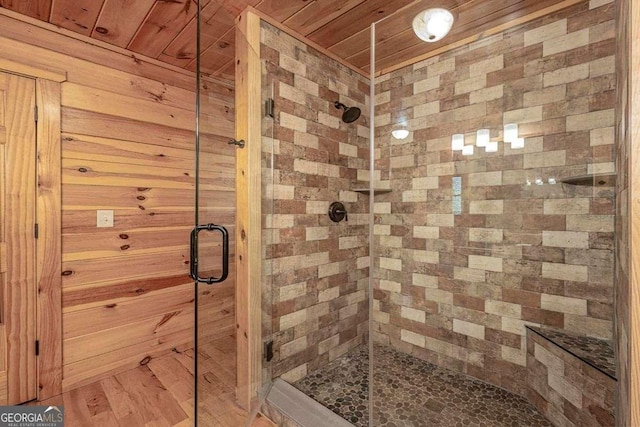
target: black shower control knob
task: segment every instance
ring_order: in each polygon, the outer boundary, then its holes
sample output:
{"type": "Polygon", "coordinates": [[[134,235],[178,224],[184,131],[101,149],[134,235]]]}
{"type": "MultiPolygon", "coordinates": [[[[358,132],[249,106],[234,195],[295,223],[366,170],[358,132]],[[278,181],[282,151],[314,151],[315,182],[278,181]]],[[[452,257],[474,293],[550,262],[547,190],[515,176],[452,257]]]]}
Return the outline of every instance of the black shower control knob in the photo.
{"type": "Polygon", "coordinates": [[[330,204],[328,212],[329,218],[334,222],[341,222],[343,219],[348,222],[348,213],[346,209],[342,203],[337,201],[330,204]]]}

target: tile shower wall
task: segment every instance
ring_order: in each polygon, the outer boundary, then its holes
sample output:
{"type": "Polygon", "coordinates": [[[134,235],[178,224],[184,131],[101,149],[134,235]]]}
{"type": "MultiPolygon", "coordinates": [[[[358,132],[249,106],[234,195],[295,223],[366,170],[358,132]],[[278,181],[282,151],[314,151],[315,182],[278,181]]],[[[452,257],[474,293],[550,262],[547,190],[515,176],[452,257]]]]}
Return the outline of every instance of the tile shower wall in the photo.
{"type": "Polygon", "coordinates": [[[368,176],[369,140],[368,120],[366,116],[369,86],[368,80],[268,24],[262,23],[261,55],[263,62],[263,94],[273,93],[275,101],[275,120],[265,119],[263,127],[263,182],[266,194],[263,203],[264,221],[264,285],[271,288],[263,305],[272,323],[275,355],[272,364],[272,376],[295,381],[365,341],[368,333],[368,197],[352,191],[356,187],[359,177],[368,176]],[[341,121],[341,112],[332,105],[336,100],[362,109],[363,113],[356,123],[346,124],[341,121]],[[332,201],[342,201],[348,212],[348,222],[333,223],[326,214],[332,201]]]}
{"type": "Polygon", "coordinates": [[[390,186],[393,192],[375,196],[376,275],[374,301],[375,339],[422,358],[524,394],[526,387],[526,357],[525,324],[544,325],[610,340],[612,335],[614,187],[569,185],[558,182],[565,178],[614,172],[614,83],[615,26],[613,2],[605,0],[591,0],[381,77],[376,80],[376,166],[381,184],[390,186]],[[475,142],[475,129],[489,128],[495,141],[501,140],[503,123],[518,122],[520,135],[525,137],[525,149],[514,149],[500,141],[497,154],[478,149],[470,157],[451,151],[451,134],[465,132],[468,145],[475,142]],[[404,121],[412,136],[404,140],[393,140],[390,131],[404,121]],[[548,184],[548,178],[556,178],[558,184],[548,184]],[[544,185],[535,185],[536,178],[543,179],[544,185]]]}

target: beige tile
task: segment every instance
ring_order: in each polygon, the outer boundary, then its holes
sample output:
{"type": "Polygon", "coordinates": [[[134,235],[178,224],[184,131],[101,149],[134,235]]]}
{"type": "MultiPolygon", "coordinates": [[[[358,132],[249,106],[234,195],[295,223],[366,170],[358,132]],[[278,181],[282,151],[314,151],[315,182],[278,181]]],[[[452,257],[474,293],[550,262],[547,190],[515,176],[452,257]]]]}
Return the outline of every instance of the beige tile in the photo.
{"type": "Polygon", "coordinates": [[[455,171],[455,162],[445,162],[443,163],[436,163],[427,165],[427,176],[431,177],[436,176],[449,175],[453,175],[455,171]]]}
{"type": "Polygon", "coordinates": [[[589,42],[593,44],[606,40],[610,39],[614,39],[616,36],[616,31],[615,20],[612,19],[593,26],[589,28],[589,42]]]}
{"type": "Polygon", "coordinates": [[[374,205],[374,213],[379,214],[390,214],[391,212],[391,203],[389,202],[375,202],[374,205]]]}
{"type": "Polygon", "coordinates": [[[615,141],[615,129],[612,125],[612,127],[593,129],[590,132],[590,145],[593,146],[609,145],[613,145],[615,141]]]}
{"type": "Polygon", "coordinates": [[[332,276],[340,273],[341,271],[341,263],[339,262],[335,262],[333,263],[327,263],[319,266],[318,269],[318,278],[320,278],[332,276]]]}
{"type": "Polygon", "coordinates": [[[291,300],[305,295],[307,291],[307,282],[301,282],[290,285],[279,287],[279,302],[291,300]]]}
{"type": "Polygon", "coordinates": [[[524,154],[524,169],[540,168],[558,166],[565,166],[566,162],[566,150],[558,150],[556,151],[548,151],[537,153],[524,154]]]}
{"type": "Polygon", "coordinates": [[[470,214],[502,214],[504,211],[504,200],[475,200],[470,202],[470,214]]]}
{"type": "Polygon", "coordinates": [[[448,291],[437,289],[425,288],[425,300],[432,301],[444,304],[453,304],[453,294],[448,291]]]}
{"type": "Polygon", "coordinates": [[[469,100],[470,104],[474,104],[482,102],[492,101],[493,100],[502,98],[504,95],[504,89],[503,85],[499,85],[490,87],[471,92],[469,100]]]}
{"type": "Polygon", "coordinates": [[[611,340],[613,337],[613,320],[606,320],[589,317],[570,314],[565,314],[565,322],[564,326],[567,331],[603,339],[611,340]]]}
{"type": "Polygon", "coordinates": [[[527,366],[527,356],[526,351],[508,346],[502,345],[501,348],[501,355],[502,359],[508,362],[521,366],[527,366]]]}
{"type": "Polygon", "coordinates": [[[355,316],[358,312],[358,306],[357,304],[354,304],[344,307],[339,310],[339,320],[344,320],[350,317],[355,316]]]}
{"type": "Polygon", "coordinates": [[[379,258],[380,268],[389,270],[402,271],[402,260],[398,259],[391,258],[385,257],[381,257],[379,258]]]}
{"type": "Polygon", "coordinates": [[[427,190],[410,190],[402,192],[402,203],[408,203],[427,202],[429,194],[427,190]]]}
{"type": "Polygon", "coordinates": [[[292,327],[294,327],[303,323],[307,320],[307,309],[303,309],[298,311],[287,314],[280,317],[279,322],[280,331],[283,331],[292,327]]]}
{"type": "Polygon", "coordinates": [[[524,93],[523,102],[524,107],[529,107],[543,105],[565,100],[566,94],[566,85],[557,85],[534,91],[524,93]]]}
{"type": "Polygon", "coordinates": [[[401,328],[401,337],[400,335],[401,340],[417,346],[424,348],[425,346],[425,337],[421,335],[415,333],[401,328]]]}
{"type": "Polygon", "coordinates": [[[588,282],[588,270],[587,266],[583,266],[544,262],[542,265],[542,277],[545,278],[581,282],[588,282]]]}
{"type": "Polygon", "coordinates": [[[413,226],[413,237],[419,238],[430,239],[439,239],[439,227],[433,226],[413,226]]]}
{"type": "Polygon", "coordinates": [[[380,286],[379,284],[380,289],[386,291],[396,293],[400,293],[401,291],[401,284],[397,282],[388,280],[380,280],[380,286]]]}
{"type": "Polygon", "coordinates": [[[383,324],[389,324],[390,322],[390,315],[387,313],[378,310],[374,310],[373,312],[373,316],[374,322],[380,323],[383,324]]]}
{"type": "Polygon", "coordinates": [[[491,72],[500,70],[504,68],[504,58],[502,54],[500,55],[494,56],[469,65],[469,73],[470,77],[485,75],[491,72]]]}
{"type": "Polygon", "coordinates": [[[563,84],[585,79],[589,77],[589,64],[580,64],[569,67],[544,73],[543,80],[545,88],[546,87],[563,84]]]}
{"type": "Polygon", "coordinates": [[[293,355],[299,353],[307,348],[308,344],[307,339],[307,335],[287,343],[283,344],[280,348],[280,356],[283,358],[291,357],[293,355]]]}
{"type": "Polygon", "coordinates": [[[583,397],[581,392],[578,388],[571,384],[566,380],[564,376],[556,375],[549,374],[548,378],[549,382],[549,386],[555,390],[574,406],[579,409],[583,408],[582,407],[582,401],[583,397]]]}
{"type": "Polygon", "coordinates": [[[474,119],[484,117],[487,115],[487,110],[486,103],[482,102],[481,103],[473,104],[465,107],[461,107],[453,110],[454,118],[455,121],[462,121],[474,119]]]}
{"type": "Polygon", "coordinates": [[[401,168],[414,167],[415,165],[415,156],[413,155],[405,155],[403,156],[391,157],[390,162],[390,166],[393,168],[401,168]]]}
{"type": "Polygon", "coordinates": [[[542,121],[543,115],[543,110],[542,106],[535,106],[531,107],[503,112],[503,123],[516,123],[520,124],[525,123],[542,121]]]}
{"type": "Polygon", "coordinates": [[[412,179],[412,189],[416,190],[420,190],[435,189],[439,188],[439,178],[436,176],[431,176],[427,177],[418,177],[412,179]]]}
{"type": "Polygon", "coordinates": [[[501,317],[501,330],[515,334],[525,336],[526,332],[525,325],[539,326],[540,325],[532,322],[526,322],[521,320],[508,317],[501,317]]]}
{"type": "Polygon", "coordinates": [[[459,81],[455,83],[454,91],[455,95],[458,95],[475,91],[485,88],[487,80],[485,73],[480,75],[474,76],[464,80],[459,81]]]}
{"type": "Polygon", "coordinates": [[[449,227],[454,227],[454,214],[428,214],[426,222],[428,226],[449,227]]]}
{"type": "Polygon", "coordinates": [[[469,240],[474,242],[497,243],[501,243],[503,240],[503,229],[475,228],[469,228],[469,240]]]}
{"type": "Polygon", "coordinates": [[[594,9],[613,2],[615,0],[590,0],[589,3],[589,10],[594,9]]]}
{"type": "Polygon", "coordinates": [[[528,46],[561,36],[567,33],[567,19],[562,19],[551,23],[525,32],[524,35],[524,47],[528,46]]]}
{"type": "Polygon", "coordinates": [[[517,319],[521,319],[521,305],[495,300],[489,300],[491,299],[485,301],[485,311],[488,313],[493,314],[504,317],[508,317],[517,319]]]}
{"type": "Polygon", "coordinates": [[[417,250],[411,250],[411,259],[415,262],[427,263],[432,264],[439,264],[439,252],[435,251],[417,250]]]}
{"type": "Polygon", "coordinates": [[[279,65],[286,70],[291,72],[296,75],[306,76],[307,68],[305,64],[289,56],[280,54],[280,58],[279,65]]]}
{"type": "Polygon", "coordinates": [[[416,94],[431,90],[436,89],[440,87],[440,79],[439,75],[435,75],[437,76],[430,77],[426,79],[418,81],[413,84],[413,93],[416,94]]]}
{"type": "Polygon", "coordinates": [[[428,77],[438,76],[445,73],[455,71],[455,58],[448,58],[450,59],[441,60],[428,66],[427,72],[428,77]]]}
{"type": "Polygon", "coordinates": [[[590,199],[586,198],[576,198],[566,199],[548,199],[544,201],[544,214],[549,215],[557,215],[580,214],[588,214],[590,209],[590,199]]]}
{"type": "Polygon", "coordinates": [[[293,383],[307,376],[308,372],[307,371],[307,364],[305,363],[292,369],[281,375],[282,379],[290,383],[293,383]]]}
{"type": "Polygon", "coordinates": [[[548,294],[541,294],[541,308],[546,310],[579,315],[587,315],[587,301],[583,299],[580,299],[548,294]]]}
{"type": "Polygon", "coordinates": [[[326,353],[333,348],[337,347],[340,343],[340,338],[339,334],[336,334],[318,343],[318,354],[322,354],[326,353]]]}
{"type": "Polygon", "coordinates": [[[377,93],[375,96],[375,105],[380,105],[391,102],[391,92],[389,91],[384,91],[386,92],[377,93]]]}
{"type": "Polygon", "coordinates": [[[300,90],[310,95],[315,96],[319,96],[319,85],[316,83],[298,74],[294,74],[294,86],[300,90]]]}
{"type": "Polygon", "coordinates": [[[299,117],[294,116],[285,112],[280,112],[280,126],[302,132],[307,132],[307,121],[299,117]]]}
{"type": "Polygon", "coordinates": [[[585,232],[561,231],[542,231],[543,246],[570,248],[589,248],[589,233],[585,232]]]}
{"type": "Polygon", "coordinates": [[[587,232],[614,232],[615,228],[614,218],[613,215],[567,215],[567,230],[587,232]]]}
{"type": "Polygon", "coordinates": [[[586,130],[614,126],[615,114],[614,109],[609,109],[571,116],[567,116],[566,121],[566,128],[567,132],[586,130]]]}
{"type": "Polygon", "coordinates": [[[426,319],[426,313],[421,310],[417,310],[413,308],[403,306],[401,309],[401,317],[407,319],[418,322],[424,323],[426,319]]]}
{"type": "Polygon", "coordinates": [[[472,269],[461,267],[454,267],[454,279],[459,280],[474,282],[486,282],[486,274],[485,270],[480,270],[472,269]]]}
{"type": "Polygon", "coordinates": [[[616,169],[615,168],[615,162],[606,162],[604,163],[598,163],[588,164],[587,170],[587,174],[589,175],[604,174],[608,174],[615,173],[616,169]]]}
{"type": "Polygon", "coordinates": [[[485,326],[472,323],[457,319],[453,319],[453,332],[465,335],[479,339],[484,340],[485,336],[485,326]]]}
{"type": "Polygon", "coordinates": [[[502,171],[494,171],[490,172],[486,172],[472,173],[468,175],[468,185],[472,187],[485,186],[496,186],[502,184],[502,171]]]}
{"type": "Polygon", "coordinates": [[[287,83],[280,82],[279,87],[279,95],[284,98],[303,105],[306,105],[306,94],[303,92],[291,86],[286,84],[287,83]]]}
{"type": "Polygon", "coordinates": [[[424,275],[426,274],[412,273],[412,285],[417,286],[433,289],[437,289],[438,285],[438,277],[436,276],[424,275]]]}
{"type": "Polygon", "coordinates": [[[543,56],[553,55],[562,52],[574,49],[589,44],[589,28],[577,31],[551,39],[544,41],[543,46],[543,56]]]}
{"type": "Polygon", "coordinates": [[[561,359],[539,344],[534,342],[534,357],[539,361],[545,366],[547,367],[549,375],[560,376],[564,375],[564,363],[561,359]]]}
{"type": "Polygon", "coordinates": [[[615,56],[609,56],[592,61],[589,63],[590,77],[592,78],[604,75],[611,74],[615,73],[615,56]]]}
{"type": "Polygon", "coordinates": [[[339,297],[340,295],[340,291],[339,287],[335,287],[329,288],[318,292],[318,302],[324,302],[333,300],[339,297]]]}
{"type": "Polygon", "coordinates": [[[414,107],[414,118],[429,116],[440,112],[440,103],[441,102],[437,101],[421,104],[414,107]]]}
{"type": "Polygon", "coordinates": [[[474,255],[469,255],[468,260],[468,267],[472,269],[485,270],[497,272],[503,272],[503,262],[502,258],[474,255]]]}

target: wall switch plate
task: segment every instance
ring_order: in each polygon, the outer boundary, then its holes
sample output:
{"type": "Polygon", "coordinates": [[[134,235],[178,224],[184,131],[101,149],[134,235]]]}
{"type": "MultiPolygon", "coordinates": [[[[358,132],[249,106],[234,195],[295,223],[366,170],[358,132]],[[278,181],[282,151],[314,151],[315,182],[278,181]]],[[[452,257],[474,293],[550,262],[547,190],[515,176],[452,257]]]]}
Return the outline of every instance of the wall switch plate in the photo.
{"type": "Polygon", "coordinates": [[[114,227],[114,210],[97,210],[97,228],[114,227]]]}

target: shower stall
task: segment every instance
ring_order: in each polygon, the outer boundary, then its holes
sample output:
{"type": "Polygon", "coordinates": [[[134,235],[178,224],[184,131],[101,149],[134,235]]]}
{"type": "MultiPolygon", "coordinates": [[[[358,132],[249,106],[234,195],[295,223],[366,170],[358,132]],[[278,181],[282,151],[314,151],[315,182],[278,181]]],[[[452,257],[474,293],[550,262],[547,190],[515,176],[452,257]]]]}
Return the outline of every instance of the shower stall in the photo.
{"type": "Polygon", "coordinates": [[[589,0],[538,5],[537,11],[514,19],[496,3],[481,17],[470,7],[452,7],[455,42],[439,41],[441,48],[425,52],[424,43],[412,34],[411,21],[431,3],[418,0],[372,24],[350,40],[336,40],[333,50],[350,59],[349,64],[253,10],[240,15],[236,37],[236,139],[247,141],[243,148],[236,147],[237,228],[231,231],[231,251],[238,266],[237,338],[245,352],[239,350],[238,373],[240,400],[283,425],[336,418],[329,425],[381,426],[470,425],[613,425],[616,370],[612,347],[614,336],[614,227],[616,211],[615,76],[615,2],[589,0]],[[467,36],[464,24],[471,19],[485,20],[483,37],[467,36]],[[308,409],[301,412],[286,406],[286,399],[308,409]]]}

